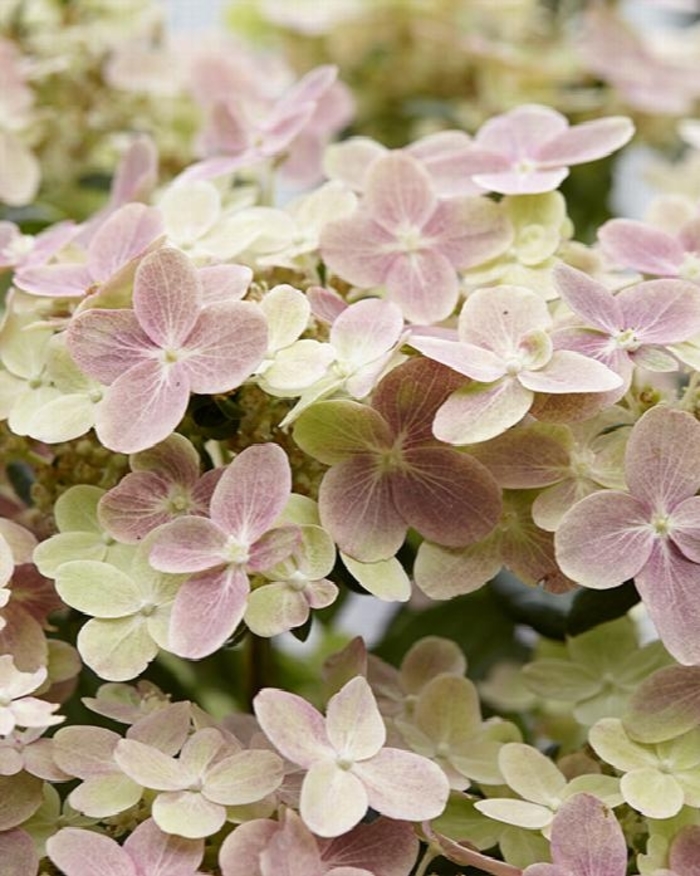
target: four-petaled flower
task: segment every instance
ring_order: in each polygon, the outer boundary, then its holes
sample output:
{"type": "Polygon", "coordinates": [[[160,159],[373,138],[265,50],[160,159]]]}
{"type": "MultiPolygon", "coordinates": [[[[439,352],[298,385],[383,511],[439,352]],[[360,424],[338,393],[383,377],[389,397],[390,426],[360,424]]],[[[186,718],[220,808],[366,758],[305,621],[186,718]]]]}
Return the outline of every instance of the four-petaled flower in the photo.
{"type": "Polygon", "coordinates": [[[369,806],[387,817],[401,820],[420,821],[437,817],[444,810],[449,794],[449,782],[438,765],[417,754],[385,746],[386,730],[370,687],[364,677],[358,676],[349,681],[328,703],[326,719],[312,706],[299,696],[281,690],[265,688],[254,698],[254,710],[263,731],[283,756],[307,770],[301,788],[299,813],[307,827],[320,837],[335,837],[347,832],[360,822],[369,806]]]}

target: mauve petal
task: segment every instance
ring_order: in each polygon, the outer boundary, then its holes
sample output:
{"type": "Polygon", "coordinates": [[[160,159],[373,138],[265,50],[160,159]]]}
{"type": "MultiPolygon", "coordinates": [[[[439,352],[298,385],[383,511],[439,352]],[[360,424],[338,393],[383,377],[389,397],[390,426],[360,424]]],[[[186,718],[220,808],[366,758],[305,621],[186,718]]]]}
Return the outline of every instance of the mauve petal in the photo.
{"type": "Polygon", "coordinates": [[[472,197],[441,202],[433,215],[423,230],[423,236],[431,241],[433,248],[447,258],[453,266],[464,269],[475,267],[501,254],[512,243],[514,231],[503,207],[484,197],[472,197]]]}
{"type": "Polygon", "coordinates": [[[130,857],[114,840],[102,834],[91,831],[72,828],[63,828],[47,840],[46,847],[50,860],[68,876],[139,876],[139,871],[130,857]]]}
{"type": "Polygon", "coordinates": [[[672,235],[638,220],[614,219],[605,223],[598,231],[598,238],[605,253],[619,265],[646,273],[664,276],[677,276],[684,257],[683,247],[672,235]]]}
{"type": "Polygon", "coordinates": [[[501,514],[502,506],[498,485],[485,467],[476,460],[445,447],[423,447],[405,451],[403,470],[392,475],[391,482],[392,493],[397,509],[409,526],[417,530],[424,537],[443,546],[460,547],[483,538],[494,528],[501,514]]]}
{"type": "Polygon", "coordinates": [[[28,833],[20,829],[0,832],[0,859],[3,863],[3,876],[32,876],[39,873],[40,861],[33,839],[28,833]]]}
{"type": "Polygon", "coordinates": [[[532,392],[521,385],[520,381],[510,378],[490,384],[473,383],[453,393],[437,412],[434,423],[434,433],[437,438],[450,444],[461,445],[478,443],[496,437],[521,420],[530,409],[534,397],[532,392]]]}
{"type": "Polygon", "coordinates": [[[581,271],[560,262],[554,269],[553,277],[556,288],[562,300],[590,326],[598,328],[609,334],[614,334],[628,326],[624,320],[622,309],[616,297],[604,286],[581,271]]]}
{"type": "Polygon", "coordinates": [[[685,557],[693,562],[700,563],[700,497],[692,496],[682,502],[673,509],[672,516],[672,524],[669,534],[671,539],[677,546],[685,557]]]}
{"type": "Polygon", "coordinates": [[[280,827],[260,854],[260,865],[262,876],[322,876],[327,872],[321,863],[316,839],[293,809],[286,809],[280,827]]]}
{"type": "Polygon", "coordinates": [[[134,281],[133,304],[135,313],[140,325],[157,346],[168,349],[180,350],[196,321],[201,306],[202,292],[196,269],[184,253],[172,248],[163,248],[147,256],[138,267],[134,281]]]}
{"type": "Polygon", "coordinates": [[[371,689],[363,676],[356,676],[347,683],[328,702],[326,726],[328,737],[340,757],[350,760],[363,760],[376,754],[386,741],[386,730],[371,689]]]}
{"type": "Polygon", "coordinates": [[[392,557],[404,541],[407,529],[407,524],[395,507],[389,478],[383,470],[380,456],[368,453],[358,453],[353,457],[334,466],[325,474],[319,492],[319,509],[323,525],[342,550],[354,558],[367,563],[392,557]]]}
{"type": "Polygon", "coordinates": [[[151,530],[173,518],[174,514],[168,512],[167,507],[169,486],[160,475],[145,471],[138,471],[126,476],[121,482],[102,497],[98,506],[98,513],[101,526],[119,541],[126,543],[137,543],[151,530]]]}
{"type": "Polygon", "coordinates": [[[186,354],[184,365],[188,374],[192,391],[201,394],[226,392],[237,387],[249,377],[262,360],[267,350],[268,337],[267,324],[261,308],[251,302],[233,302],[229,304],[216,304],[208,306],[198,317],[194,326],[184,343],[186,354]]]}
{"type": "Polygon", "coordinates": [[[630,492],[646,502],[658,512],[669,512],[680,502],[696,493],[700,484],[700,424],[688,413],[664,407],[654,407],[645,413],[635,425],[628,441],[625,458],[625,475],[630,492]]]}
{"type": "Polygon", "coordinates": [[[700,872],[700,825],[685,825],[675,836],[671,843],[669,854],[669,865],[674,872],[686,876],[698,876],[700,872]]]}
{"type": "Polygon", "coordinates": [[[361,823],[349,833],[331,840],[320,840],[319,845],[321,859],[326,866],[333,867],[369,868],[373,876],[406,876],[415,863],[419,850],[418,840],[412,826],[404,822],[391,821],[383,817],[368,823],[361,823]]]}
{"type": "Polygon", "coordinates": [[[74,297],[83,296],[88,290],[92,284],[92,276],[86,264],[65,263],[56,264],[42,265],[18,270],[13,282],[20,289],[29,293],[49,297],[74,297]]]}
{"type": "Polygon", "coordinates": [[[97,410],[95,421],[95,430],[102,444],[111,450],[124,453],[134,453],[152,446],[163,440],[174,431],[186,412],[190,394],[189,379],[180,364],[165,365],[154,359],[150,359],[134,366],[111,384],[97,410]]]}
{"type": "Polygon", "coordinates": [[[138,203],[129,203],[115,211],[101,226],[93,236],[88,249],[88,265],[93,278],[98,282],[106,281],[130,261],[140,255],[160,236],[164,233],[164,225],[161,213],[157,208],[138,203]]]}
{"type": "Polygon", "coordinates": [[[627,871],[627,844],[620,825],[611,810],[597,797],[585,793],[574,795],[562,805],[555,816],[551,829],[552,856],[557,865],[567,866],[577,876],[624,876],[627,871]]]}
{"type": "Polygon", "coordinates": [[[334,752],[328,740],[323,716],[309,703],[300,696],[276,689],[267,688],[260,691],[253,700],[253,710],[260,726],[267,737],[283,756],[307,770],[313,763],[325,758],[333,758],[334,752]]]}
{"type": "Polygon", "coordinates": [[[279,829],[278,823],[274,821],[265,819],[260,819],[242,823],[227,836],[221,846],[218,860],[223,876],[263,876],[260,866],[260,856],[279,829]]]}
{"type": "Polygon", "coordinates": [[[645,343],[662,345],[681,342],[690,338],[700,332],[700,288],[697,284],[680,280],[668,279],[647,281],[627,288],[618,293],[617,300],[624,314],[624,326],[634,328],[636,338],[645,343]]]}
{"type": "Polygon", "coordinates": [[[266,532],[252,546],[249,555],[247,566],[250,572],[263,572],[268,570],[287,559],[302,547],[301,529],[295,524],[276,527],[266,532]]]}
{"type": "Polygon", "coordinates": [[[458,301],[459,287],[456,271],[447,258],[437,251],[428,248],[415,251],[397,253],[394,258],[384,279],[389,299],[400,306],[406,319],[412,322],[430,324],[446,318],[453,312],[458,301]]]}
{"type": "Polygon", "coordinates": [[[681,664],[692,665],[700,663],[700,601],[697,596],[700,591],[700,565],[686,559],[670,541],[657,540],[650,557],[635,579],[636,586],[663,643],[672,656],[681,664]]]}
{"type": "Polygon", "coordinates": [[[140,824],[127,838],[122,847],[148,876],[193,876],[203,859],[204,847],[202,840],[193,840],[171,834],[167,834],[160,830],[151,817],[140,824]]]}
{"type": "Polygon", "coordinates": [[[475,143],[481,148],[495,152],[515,162],[521,159],[533,157],[542,143],[547,142],[568,129],[568,121],[564,115],[548,107],[534,104],[520,106],[508,112],[492,118],[482,125],[475,137],[475,143]]]}
{"type": "Polygon", "coordinates": [[[169,650],[178,655],[192,659],[199,659],[218,650],[233,633],[243,617],[249,586],[248,576],[242,568],[234,567],[195,574],[185,581],[178,593],[172,610],[170,631],[169,650]]]}
{"type": "Polygon", "coordinates": [[[433,440],[432,425],[436,411],[449,395],[463,383],[461,376],[437,362],[421,357],[412,357],[388,373],[381,381],[372,396],[372,408],[383,416],[393,434],[402,436],[402,447],[407,448],[433,440]]]}
{"type": "Polygon", "coordinates": [[[197,572],[206,570],[226,563],[227,536],[215,523],[203,517],[187,516],[172,521],[155,536],[149,555],[149,561],[155,569],[165,572],[197,572]]]}
{"type": "Polygon", "coordinates": [[[320,250],[322,258],[332,272],[351,283],[364,288],[368,288],[382,283],[393,260],[393,256],[397,248],[396,238],[382,227],[364,211],[358,210],[349,217],[330,222],[322,230],[320,241],[320,250]]]}
{"type": "Polygon", "coordinates": [[[395,151],[379,157],[371,164],[365,178],[364,204],[376,222],[385,229],[393,233],[400,233],[409,228],[421,229],[435,211],[437,200],[428,173],[417,160],[405,152],[395,151]]]}
{"type": "Polygon", "coordinates": [[[500,355],[482,347],[469,343],[425,336],[413,336],[407,341],[413,347],[433,361],[438,362],[472,379],[488,383],[498,380],[506,374],[506,367],[503,359],[500,355]]]}
{"type": "Polygon", "coordinates": [[[212,496],[210,511],[212,520],[223,530],[233,535],[236,539],[249,545],[258,539],[272,524],[282,511],[291,491],[291,471],[287,456],[280,446],[272,443],[249,446],[235,458],[221,477],[212,496]]]}
{"type": "Polygon", "coordinates": [[[635,576],[647,564],[657,539],[649,523],[650,512],[646,504],[633,496],[619,491],[603,490],[582,499],[565,514],[555,535],[556,559],[563,572],[576,582],[595,589],[605,589],[614,587],[635,576]]]}
{"type": "Polygon", "coordinates": [[[382,814],[397,820],[420,821],[436,818],[443,812],[449,795],[449,783],[443,771],[435,763],[415,753],[392,748],[385,748],[372,758],[353,765],[353,772],[363,783],[367,791],[369,805],[382,814]]]}
{"type": "Polygon", "coordinates": [[[333,760],[322,760],[313,764],[304,778],[301,790],[299,810],[304,823],[316,835],[322,837],[333,837],[343,835],[357,825],[365,814],[368,806],[367,792],[362,781],[352,772],[343,769],[333,760]]]}
{"type": "Polygon", "coordinates": [[[140,327],[133,311],[129,310],[108,310],[92,309],[73,316],[67,332],[67,345],[71,356],[83,372],[107,385],[111,384],[129,369],[152,358],[156,352],[156,347],[140,327]]]}
{"type": "Polygon", "coordinates": [[[206,265],[198,269],[198,275],[200,279],[202,291],[202,303],[206,306],[219,303],[229,303],[243,298],[252,280],[253,274],[251,267],[237,264],[206,265]]]}
{"type": "Polygon", "coordinates": [[[556,167],[573,165],[598,159],[610,154],[625,145],[634,135],[634,126],[629,118],[617,116],[592,120],[573,126],[549,139],[536,149],[534,156],[538,164],[543,167],[556,167]]]}
{"type": "Polygon", "coordinates": [[[555,393],[569,393],[602,392],[619,388],[622,384],[622,378],[602,363],[572,351],[558,349],[543,368],[535,370],[524,370],[517,376],[522,385],[534,392],[555,393]]]}

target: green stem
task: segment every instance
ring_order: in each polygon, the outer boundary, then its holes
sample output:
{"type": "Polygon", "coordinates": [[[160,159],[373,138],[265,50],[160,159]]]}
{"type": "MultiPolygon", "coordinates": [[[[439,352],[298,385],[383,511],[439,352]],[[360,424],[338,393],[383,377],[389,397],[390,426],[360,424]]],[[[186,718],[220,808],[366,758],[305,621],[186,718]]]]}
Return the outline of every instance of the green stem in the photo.
{"type": "Polygon", "coordinates": [[[413,876],[426,876],[428,867],[440,854],[430,845],[428,845],[422,858],[413,876]]]}
{"type": "Polygon", "coordinates": [[[270,685],[274,678],[274,656],[269,639],[250,634],[246,639],[243,656],[244,664],[244,685],[243,696],[248,706],[252,711],[252,702],[257,693],[263,688],[270,685]]]}

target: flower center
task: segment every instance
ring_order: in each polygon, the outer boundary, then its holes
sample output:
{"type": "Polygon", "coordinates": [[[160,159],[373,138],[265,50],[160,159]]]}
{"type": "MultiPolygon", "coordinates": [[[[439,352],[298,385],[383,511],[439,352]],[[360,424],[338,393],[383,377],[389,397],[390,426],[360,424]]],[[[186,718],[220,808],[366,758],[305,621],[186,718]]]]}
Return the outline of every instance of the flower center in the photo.
{"type": "Polygon", "coordinates": [[[425,247],[425,241],[422,235],[421,229],[415,226],[408,226],[398,232],[397,237],[401,251],[410,253],[419,251],[425,247]]]}
{"type": "Polygon", "coordinates": [[[663,538],[667,537],[670,533],[672,529],[672,521],[670,516],[664,512],[659,512],[652,517],[651,521],[651,525],[657,535],[663,538]]]}
{"type": "Polygon", "coordinates": [[[640,343],[636,337],[634,329],[629,328],[618,332],[614,337],[614,340],[618,348],[628,351],[634,351],[638,349],[640,345],[640,343]]]}

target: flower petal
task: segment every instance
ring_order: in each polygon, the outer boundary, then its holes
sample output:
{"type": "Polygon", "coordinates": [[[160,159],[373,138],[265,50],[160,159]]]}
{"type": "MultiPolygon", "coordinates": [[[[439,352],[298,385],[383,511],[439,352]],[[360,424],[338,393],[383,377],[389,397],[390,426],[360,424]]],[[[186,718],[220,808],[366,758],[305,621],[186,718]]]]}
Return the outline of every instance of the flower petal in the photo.
{"type": "Polygon", "coordinates": [[[346,833],[358,824],[365,814],[368,806],[368,796],[362,781],[353,773],[341,768],[334,760],[322,760],[313,764],[304,778],[301,790],[299,810],[304,823],[312,832],[321,837],[335,837],[346,833]]]}
{"type": "Polygon", "coordinates": [[[385,742],[386,731],[373,694],[364,676],[357,676],[348,682],[328,702],[326,728],[329,740],[341,757],[351,760],[363,760],[376,754],[385,742]]]}
{"type": "Polygon", "coordinates": [[[253,702],[255,715],[264,733],[282,755],[303,768],[309,768],[315,761],[333,756],[333,750],[328,740],[323,716],[311,705],[299,696],[280,690],[268,688],[258,692],[253,702]]]}
{"type": "Polygon", "coordinates": [[[71,828],[63,828],[47,840],[46,847],[49,858],[67,876],[138,876],[138,871],[130,856],[111,838],[93,831],[71,828]]]}
{"type": "Polygon", "coordinates": [[[177,249],[166,247],[152,253],[143,260],[137,269],[134,281],[133,306],[138,322],[154,344],[162,348],[179,349],[197,320],[202,298],[201,286],[196,270],[188,258],[177,249]]]}

